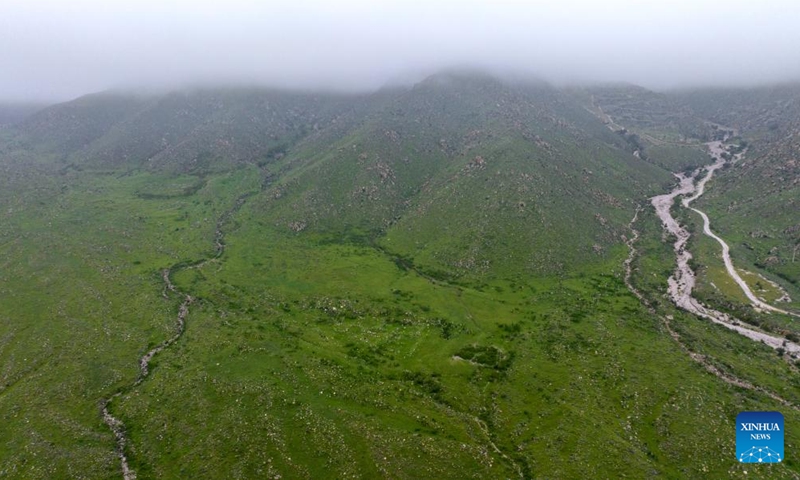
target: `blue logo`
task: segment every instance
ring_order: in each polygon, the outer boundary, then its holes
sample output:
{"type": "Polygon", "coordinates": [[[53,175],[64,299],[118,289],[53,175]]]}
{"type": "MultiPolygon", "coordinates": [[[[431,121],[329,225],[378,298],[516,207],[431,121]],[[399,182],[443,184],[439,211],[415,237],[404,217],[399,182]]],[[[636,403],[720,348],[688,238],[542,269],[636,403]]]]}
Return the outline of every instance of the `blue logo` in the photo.
{"type": "Polygon", "coordinates": [[[784,459],[784,417],[780,412],[741,412],[736,419],[737,430],[736,443],[736,453],[738,461],[744,463],[781,463],[784,459]]]}

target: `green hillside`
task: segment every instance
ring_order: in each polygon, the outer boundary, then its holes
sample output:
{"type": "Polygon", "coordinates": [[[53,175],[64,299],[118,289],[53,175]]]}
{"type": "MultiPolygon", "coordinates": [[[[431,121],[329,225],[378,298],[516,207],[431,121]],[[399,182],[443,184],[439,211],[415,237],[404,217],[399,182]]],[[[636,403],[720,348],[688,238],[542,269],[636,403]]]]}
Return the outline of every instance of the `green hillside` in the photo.
{"type": "Polygon", "coordinates": [[[796,305],[800,305],[800,206],[800,87],[796,85],[785,85],[772,88],[741,90],[706,90],[684,95],[698,112],[716,121],[726,121],[738,129],[739,142],[748,149],[744,159],[723,171],[707,196],[701,199],[700,205],[718,220],[718,231],[729,240],[734,256],[743,263],[743,267],[762,274],[779,283],[788,290],[796,305]]]}
{"type": "Polygon", "coordinates": [[[330,149],[313,140],[298,145],[279,165],[290,173],[279,178],[274,188],[276,195],[266,195],[261,203],[266,215],[287,230],[302,230],[301,235],[320,235],[375,243],[436,276],[449,279],[553,274],[609,258],[609,251],[621,245],[620,236],[639,199],[662,190],[670,178],[664,171],[639,160],[625,150],[625,142],[606,128],[569,96],[545,85],[515,89],[490,78],[474,78],[449,74],[434,77],[398,95],[341,138],[330,149]]]}
{"type": "Polygon", "coordinates": [[[348,111],[358,107],[358,99],[321,94],[308,94],[239,89],[222,91],[203,90],[174,93],[156,97],[109,92],[83,97],[75,101],[45,110],[24,121],[17,129],[19,146],[52,157],[66,167],[119,170],[134,169],[200,174],[227,170],[243,164],[262,162],[282,153],[291,144],[315,131],[328,127],[348,111]]]}

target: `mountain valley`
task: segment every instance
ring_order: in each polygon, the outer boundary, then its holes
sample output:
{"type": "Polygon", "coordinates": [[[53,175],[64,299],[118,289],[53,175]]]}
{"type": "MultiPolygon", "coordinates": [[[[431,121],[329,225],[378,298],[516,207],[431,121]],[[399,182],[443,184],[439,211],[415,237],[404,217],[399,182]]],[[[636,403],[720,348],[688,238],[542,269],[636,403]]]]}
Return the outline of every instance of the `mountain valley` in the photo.
{"type": "MultiPolygon", "coordinates": [[[[793,345],[799,341],[800,264],[800,86],[653,92],[636,86],[560,87],[537,81],[511,82],[483,74],[446,71],[411,85],[358,94],[295,92],[256,88],[208,88],[161,94],[102,92],[25,114],[0,132],[0,476],[15,478],[748,478],[748,466],[736,461],[733,422],[738,411],[781,411],[790,425],[800,422],[800,365],[793,345]],[[724,160],[691,206],[707,214],[743,279],[764,302],[791,314],[754,307],[726,270],[718,241],[703,234],[703,219],[677,199],[669,212],[686,231],[696,301],[786,345],[766,345],[676,306],[666,292],[676,269],[675,237],[667,233],[650,199],[675,190],[678,174],[701,176],[719,158],[724,160]],[[706,144],[716,141],[725,150],[713,159],[706,144]]],[[[770,469],[769,478],[797,478],[800,462],[790,457],[770,469]]],[[[800,434],[786,430],[786,452],[798,451],[800,434]]]]}

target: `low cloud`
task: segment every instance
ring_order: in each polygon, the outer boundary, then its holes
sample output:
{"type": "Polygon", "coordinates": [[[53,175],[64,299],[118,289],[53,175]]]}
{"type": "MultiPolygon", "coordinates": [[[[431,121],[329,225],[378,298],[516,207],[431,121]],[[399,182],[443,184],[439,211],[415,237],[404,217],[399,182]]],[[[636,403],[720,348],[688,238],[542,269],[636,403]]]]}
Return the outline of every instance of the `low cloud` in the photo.
{"type": "Polygon", "coordinates": [[[686,86],[759,84],[800,79],[800,31],[795,24],[800,15],[800,3],[783,1],[711,1],[637,2],[628,0],[535,2],[479,1],[379,2],[298,0],[283,6],[236,0],[225,2],[118,2],[79,0],[68,2],[30,0],[0,4],[0,99],[66,99],[93,91],[124,87],[172,88],[189,84],[259,84],[288,88],[351,90],[374,89],[392,81],[413,79],[450,66],[468,66],[533,75],[557,82],[627,81],[658,89],[686,86]]]}

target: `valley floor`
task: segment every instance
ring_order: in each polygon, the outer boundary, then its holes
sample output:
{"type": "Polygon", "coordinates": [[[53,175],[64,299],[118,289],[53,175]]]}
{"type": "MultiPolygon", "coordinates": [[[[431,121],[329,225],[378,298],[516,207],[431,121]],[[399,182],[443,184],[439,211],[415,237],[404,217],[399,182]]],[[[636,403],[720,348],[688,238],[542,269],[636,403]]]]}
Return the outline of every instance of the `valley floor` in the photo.
{"type": "MultiPolygon", "coordinates": [[[[72,183],[66,193],[51,190],[49,201],[10,216],[2,244],[6,262],[3,277],[3,387],[0,398],[4,427],[0,471],[9,476],[36,478],[122,476],[114,436],[103,423],[97,404],[119,390],[110,407],[124,426],[126,459],[139,478],[238,478],[445,477],[496,477],[661,475],[670,477],[745,476],[743,467],[734,461],[732,435],[706,436],[707,431],[727,432],[737,411],[782,409],[790,422],[798,415],[780,402],[799,402],[796,375],[768,349],[673,310],[670,327],[684,342],[678,345],[659,318],[627,291],[621,268],[623,252],[578,276],[500,279],[480,284],[454,284],[425,277],[369,245],[333,242],[286,233],[260,221],[255,201],[243,203],[224,225],[225,237],[216,236],[217,220],[236,203],[241,191],[259,191],[262,173],[243,170],[211,178],[200,191],[164,202],[133,195],[140,188],[167,188],[173,180],[149,176],[99,177],[72,183]],[[182,336],[156,355],[147,355],[172,336],[184,297],[162,297],[162,269],[175,264],[196,266],[171,271],[175,288],[195,298],[182,336]],[[698,463],[685,461],[699,448],[721,452],[698,463]],[[21,257],[39,265],[37,276],[25,275],[21,257]],[[733,385],[707,373],[712,369],[743,381],[733,385]],[[203,265],[197,263],[215,253],[215,237],[226,253],[203,265]],[[774,397],[749,388],[755,384],[774,393],[774,397]],[[138,359],[148,356],[146,378],[138,359]],[[685,350],[705,360],[699,366],[685,350]]],[[[641,220],[643,257],[633,261],[639,272],[648,271],[649,249],[664,247],[650,241],[659,225],[647,216],[641,220]]],[[[775,476],[791,478],[796,467],[788,461],[775,476]]],[[[799,440],[789,431],[787,450],[799,440]]]]}
{"type": "Polygon", "coordinates": [[[676,305],[700,317],[708,319],[755,341],[763,343],[773,348],[788,352],[794,360],[800,352],[800,345],[780,336],[771,335],[743,325],[741,321],[727,314],[708,308],[691,295],[695,284],[695,275],[689,264],[693,256],[686,247],[691,233],[676,222],[671,213],[676,197],[683,196],[682,206],[699,214],[703,220],[703,232],[722,244],[722,255],[727,271],[755,307],[772,312],[793,316],[797,314],[772,306],[758,299],[735,270],[730,255],[730,250],[726,243],[710,230],[710,220],[705,213],[695,208],[689,207],[691,203],[702,196],[706,185],[716,171],[727,163],[723,156],[722,142],[711,142],[708,147],[715,160],[714,164],[705,168],[705,174],[698,180],[702,172],[699,168],[691,175],[675,174],[680,183],[671,193],[654,197],[652,203],[667,233],[675,237],[674,249],[677,257],[677,268],[674,275],[669,278],[668,294],[676,305]]]}

